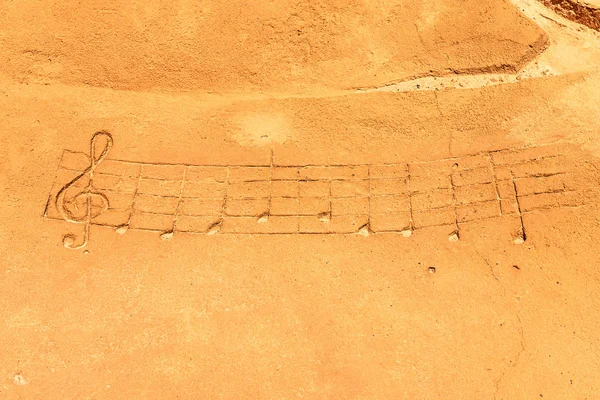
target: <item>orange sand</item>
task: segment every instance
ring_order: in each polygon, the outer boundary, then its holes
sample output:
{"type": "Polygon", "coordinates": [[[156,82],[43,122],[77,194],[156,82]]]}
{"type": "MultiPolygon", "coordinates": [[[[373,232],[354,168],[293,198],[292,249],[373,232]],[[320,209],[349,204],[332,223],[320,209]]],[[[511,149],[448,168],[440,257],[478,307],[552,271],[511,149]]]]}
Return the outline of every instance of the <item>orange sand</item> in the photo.
{"type": "Polygon", "coordinates": [[[592,399],[600,390],[599,250],[600,116],[599,33],[561,17],[534,0],[460,2],[452,0],[393,3],[370,1],[234,4],[170,2],[72,5],[55,1],[0,5],[2,64],[0,68],[0,207],[3,222],[0,227],[0,399],[111,398],[330,399],[592,399]],[[115,142],[104,159],[99,159],[106,137],[97,143],[92,195],[85,192],[89,171],[58,200],[57,191],[89,166],[90,136],[101,129],[110,132],[115,142]],[[175,205],[163,229],[153,221],[129,221],[104,209],[102,197],[136,217],[175,205]],[[62,206],[76,217],[90,215],[89,242],[80,251],[64,247],[65,234],[81,241],[86,224],[63,221],[62,206]],[[183,223],[193,213],[212,213],[207,197],[229,202],[185,233],[183,223]],[[284,225],[300,219],[301,201],[312,226],[284,225]]]}

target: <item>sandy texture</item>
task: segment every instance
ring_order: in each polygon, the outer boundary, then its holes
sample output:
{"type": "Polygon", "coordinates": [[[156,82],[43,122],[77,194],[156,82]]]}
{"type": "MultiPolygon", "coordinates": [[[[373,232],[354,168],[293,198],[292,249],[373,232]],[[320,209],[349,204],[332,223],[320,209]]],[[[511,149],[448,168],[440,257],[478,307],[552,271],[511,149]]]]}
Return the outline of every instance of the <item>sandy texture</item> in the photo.
{"type": "Polygon", "coordinates": [[[130,90],[163,89],[181,91],[199,90],[222,91],[304,91],[308,89],[366,87],[417,75],[462,71],[516,70],[531,59],[547,43],[543,32],[516,11],[507,0],[430,0],[421,2],[352,0],[305,2],[285,2],[154,1],[150,3],[134,1],[80,3],[75,6],[68,2],[58,0],[21,3],[5,2],[0,7],[3,29],[0,41],[4,61],[0,69],[20,82],[80,84],[130,90]]]}
{"type": "Polygon", "coordinates": [[[585,25],[596,30],[600,30],[600,2],[597,0],[588,0],[584,1],[580,0],[542,0],[544,4],[554,9],[555,11],[569,19],[585,25]]]}
{"type": "MultiPolygon", "coordinates": [[[[146,54],[158,63],[169,58],[167,49],[190,51],[178,36],[164,35],[165,51],[134,48],[117,52],[101,47],[95,40],[117,46],[128,25],[122,21],[98,39],[76,40],[76,36],[50,36],[47,24],[28,25],[22,9],[4,7],[8,29],[2,38],[7,54],[15,55],[34,44],[46,52],[61,51],[62,69],[54,75],[33,73],[28,55],[11,56],[0,79],[0,208],[3,220],[0,228],[0,399],[82,398],[361,399],[592,399],[600,390],[599,292],[600,182],[598,34],[552,13],[536,1],[515,1],[515,6],[500,1],[472,4],[507,16],[498,20],[475,11],[457,15],[469,24],[438,20],[440,32],[489,43],[506,34],[521,45],[483,50],[460,38],[454,48],[471,49],[449,60],[466,68],[517,61],[539,37],[548,37],[549,48],[514,73],[431,76],[428,81],[412,80],[437,60],[415,42],[381,42],[393,49],[391,58],[409,60],[409,64],[391,63],[385,79],[344,56],[361,58],[360,52],[331,57],[334,74],[321,78],[308,72],[323,65],[307,62],[288,84],[286,58],[266,57],[274,66],[254,81],[231,66],[233,49],[213,75],[195,74],[192,63],[178,73],[153,74],[147,66],[117,67],[94,63],[93,51],[116,59],[146,54]],[[93,211],[88,244],[80,250],[65,248],[62,237],[71,233],[79,244],[86,224],[64,222],[57,203],[78,215],[93,211]],[[103,160],[100,155],[107,142],[104,134],[95,146],[94,193],[78,198],[90,180],[90,137],[99,130],[111,132],[114,143],[103,160]],[[192,213],[211,213],[203,198],[221,198],[220,187],[227,187],[225,208],[190,228],[192,213]],[[102,209],[103,196],[135,217],[130,220],[102,209]],[[165,227],[153,219],[138,220],[144,212],[168,215],[165,227]],[[83,171],[64,202],[58,192],[83,171]],[[341,89],[384,82],[397,82],[359,91],[341,89]],[[189,89],[233,90],[236,94],[222,95],[189,89]],[[29,30],[37,30],[47,41],[29,39],[29,30]],[[308,90],[301,95],[285,95],[299,87],[308,90]],[[140,89],[186,89],[176,93],[140,89]],[[254,203],[267,199],[267,213],[254,203]],[[265,92],[243,91],[256,86],[265,92]]],[[[431,12],[418,16],[416,3],[405,3],[397,18],[423,22],[431,12]]],[[[56,12],[68,10],[46,2],[49,17],[71,30],[90,25],[69,23],[56,12]]],[[[380,9],[371,3],[364,11],[354,3],[363,19],[378,19],[380,9]]],[[[244,12],[238,9],[208,18],[235,19],[244,12]]],[[[91,13],[68,7],[69,12],[85,20],[91,13]]],[[[260,39],[250,35],[248,49],[262,47],[260,39]]],[[[235,35],[219,34],[219,40],[237,40],[235,35]]],[[[315,27],[313,34],[325,34],[328,29],[315,27]]],[[[444,37],[431,48],[447,46],[444,37]]],[[[459,2],[443,2],[452,11],[459,2]]]]}

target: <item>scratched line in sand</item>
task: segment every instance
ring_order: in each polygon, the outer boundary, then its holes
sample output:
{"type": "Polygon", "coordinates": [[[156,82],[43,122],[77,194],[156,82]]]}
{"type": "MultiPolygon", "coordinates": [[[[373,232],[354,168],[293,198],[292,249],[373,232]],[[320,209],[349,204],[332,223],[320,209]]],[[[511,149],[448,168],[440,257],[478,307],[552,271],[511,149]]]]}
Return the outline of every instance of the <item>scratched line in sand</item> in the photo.
{"type": "Polygon", "coordinates": [[[75,245],[75,235],[67,234],[63,241],[66,247],[81,248],[88,244],[91,225],[110,227],[120,234],[133,230],[158,232],[163,240],[170,240],[175,233],[202,234],[358,234],[397,233],[409,238],[415,230],[430,227],[449,227],[448,240],[457,242],[466,223],[507,216],[514,217],[514,241],[521,244],[527,240],[527,231],[523,216],[528,213],[563,207],[579,207],[577,193],[570,185],[570,174],[565,172],[565,158],[552,152],[552,146],[511,148],[437,160],[387,164],[277,165],[273,153],[267,165],[205,165],[148,163],[109,159],[105,157],[114,140],[108,132],[97,132],[90,143],[90,155],[64,150],[44,213],[45,217],[85,225],[81,243],[75,245]],[[103,137],[106,144],[101,152],[97,148],[103,137]]]}

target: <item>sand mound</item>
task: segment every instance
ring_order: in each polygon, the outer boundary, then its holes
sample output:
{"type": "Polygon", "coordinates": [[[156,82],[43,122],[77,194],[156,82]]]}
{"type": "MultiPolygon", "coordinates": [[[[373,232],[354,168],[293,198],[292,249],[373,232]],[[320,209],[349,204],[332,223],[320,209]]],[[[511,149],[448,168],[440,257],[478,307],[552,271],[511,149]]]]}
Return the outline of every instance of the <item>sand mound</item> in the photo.
{"type": "Polygon", "coordinates": [[[536,55],[546,42],[545,34],[506,0],[429,0],[420,2],[359,0],[296,2],[288,0],[273,2],[220,2],[213,0],[198,2],[160,0],[149,3],[138,1],[101,1],[74,5],[63,0],[24,3],[6,3],[0,7],[3,23],[3,34],[0,38],[0,54],[4,60],[1,70],[21,82],[81,84],[131,90],[166,89],[170,90],[249,91],[254,90],[295,91],[318,87],[341,88],[375,86],[420,75],[436,75],[450,72],[515,71],[536,55]]]}

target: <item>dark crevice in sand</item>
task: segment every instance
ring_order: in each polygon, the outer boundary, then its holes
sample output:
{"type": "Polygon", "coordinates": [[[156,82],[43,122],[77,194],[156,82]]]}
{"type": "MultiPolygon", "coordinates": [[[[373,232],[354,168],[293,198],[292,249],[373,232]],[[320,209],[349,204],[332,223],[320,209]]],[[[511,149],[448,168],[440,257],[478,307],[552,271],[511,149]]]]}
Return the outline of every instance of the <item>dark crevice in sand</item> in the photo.
{"type": "Polygon", "coordinates": [[[521,356],[525,349],[524,338],[524,332],[519,310],[517,308],[516,313],[516,318],[519,324],[520,340],[520,344],[521,348],[515,357],[514,362],[510,361],[502,373],[499,379],[495,383],[494,400],[496,400],[500,389],[500,385],[504,380],[510,368],[515,368],[519,361],[521,356]]]}
{"type": "Polygon", "coordinates": [[[564,17],[568,19],[586,26],[595,30],[600,31],[600,8],[597,7],[578,0],[539,0],[545,5],[564,17]]]}

